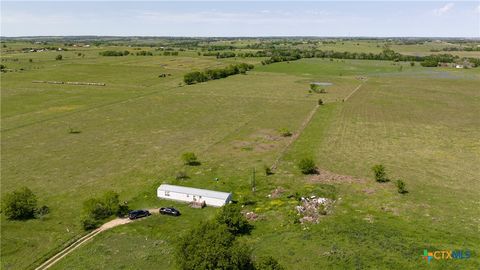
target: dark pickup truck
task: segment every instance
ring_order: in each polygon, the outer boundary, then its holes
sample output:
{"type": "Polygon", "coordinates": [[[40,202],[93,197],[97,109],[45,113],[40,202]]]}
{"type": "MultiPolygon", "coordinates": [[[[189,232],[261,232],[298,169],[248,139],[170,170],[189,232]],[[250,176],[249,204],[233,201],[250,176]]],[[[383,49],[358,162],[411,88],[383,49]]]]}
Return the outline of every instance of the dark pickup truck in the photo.
{"type": "Polygon", "coordinates": [[[161,209],[160,207],[159,213],[163,215],[169,215],[176,216],[180,216],[180,212],[176,209],[172,207],[162,207],[161,209]]]}

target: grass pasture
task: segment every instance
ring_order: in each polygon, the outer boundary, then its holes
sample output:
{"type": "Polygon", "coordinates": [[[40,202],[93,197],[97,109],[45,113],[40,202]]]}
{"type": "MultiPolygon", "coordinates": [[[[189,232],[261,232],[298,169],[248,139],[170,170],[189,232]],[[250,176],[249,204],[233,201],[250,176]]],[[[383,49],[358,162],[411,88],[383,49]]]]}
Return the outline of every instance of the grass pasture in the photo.
{"type": "MultiPolygon", "coordinates": [[[[421,257],[423,250],[471,249],[472,259],[452,261],[431,261],[432,267],[443,269],[474,269],[480,267],[479,206],[480,149],[479,90],[480,74],[478,70],[432,69],[384,61],[309,59],[259,66],[247,74],[188,86],[180,85],[183,74],[194,69],[223,66],[243,59],[218,59],[185,54],[178,57],[152,56],[101,57],[94,48],[83,58],[76,58],[74,50],[61,61],[53,60],[56,53],[34,59],[32,64],[39,67],[1,74],[2,130],[2,194],[27,185],[37,194],[40,204],[50,205],[51,213],[45,220],[10,221],[1,216],[1,269],[30,269],[65,243],[83,234],[80,224],[81,205],[84,200],[113,188],[136,209],[174,205],[184,214],[178,218],[155,216],[105,232],[64,258],[52,269],[176,269],[172,254],[177,234],[214,215],[215,208],[191,209],[184,205],[156,200],[156,187],[163,182],[234,192],[235,199],[251,198],[256,203],[245,208],[260,214],[252,234],[239,238],[252,248],[254,256],[272,255],[288,269],[415,269],[425,267],[426,263],[421,257]],[[320,223],[304,226],[292,223],[292,214],[296,201],[287,197],[296,192],[336,198],[334,212],[322,218],[320,223]],[[354,181],[325,181],[300,174],[295,164],[305,156],[313,157],[320,169],[358,178],[354,181]],[[384,164],[391,179],[402,179],[407,183],[408,195],[398,195],[393,182],[378,184],[372,179],[370,168],[377,163],[384,164]],[[290,138],[280,136],[280,129],[285,128],[296,134],[320,97],[325,101],[295,142],[287,148],[290,138]],[[32,80],[95,81],[107,83],[106,87],[33,84],[32,80]],[[184,167],[179,157],[186,151],[194,151],[200,159],[201,166],[184,167]],[[309,93],[309,82],[332,82],[324,94],[309,93]],[[280,162],[275,174],[268,177],[262,174],[263,165],[270,165],[280,156],[280,162]],[[257,193],[250,193],[252,168],[257,170],[257,193]],[[279,186],[286,191],[274,200],[266,196],[279,186]],[[184,170],[190,179],[176,181],[175,174],[184,170]],[[362,87],[347,100],[342,102],[358,85],[362,87]],[[69,127],[81,130],[80,134],[68,134],[69,127]],[[159,73],[171,73],[171,77],[159,78],[159,73]]],[[[18,57],[17,68],[29,65],[29,53],[10,57],[18,57]]]]}

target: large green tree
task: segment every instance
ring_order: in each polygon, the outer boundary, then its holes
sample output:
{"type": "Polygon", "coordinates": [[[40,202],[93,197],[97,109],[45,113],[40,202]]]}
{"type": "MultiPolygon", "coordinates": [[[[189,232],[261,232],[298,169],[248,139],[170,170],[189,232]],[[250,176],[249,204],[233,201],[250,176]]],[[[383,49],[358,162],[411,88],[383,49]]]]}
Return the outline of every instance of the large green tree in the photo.
{"type": "Polygon", "coordinates": [[[37,200],[35,195],[28,187],[24,187],[19,189],[5,195],[3,199],[2,206],[2,210],[5,215],[8,219],[15,219],[17,220],[34,218],[37,204],[37,200]]]}
{"type": "Polygon", "coordinates": [[[247,234],[251,232],[252,226],[248,222],[244,215],[241,213],[241,209],[239,204],[227,204],[221,208],[220,212],[216,215],[216,221],[220,224],[225,224],[230,232],[235,235],[247,234]]]}
{"type": "Polygon", "coordinates": [[[250,250],[246,246],[241,244],[235,240],[235,236],[231,234],[226,225],[213,222],[206,222],[188,232],[187,234],[180,238],[176,253],[176,258],[181,270],[198,270],[219,269],[244,270],[253,269],[250,250]]]}

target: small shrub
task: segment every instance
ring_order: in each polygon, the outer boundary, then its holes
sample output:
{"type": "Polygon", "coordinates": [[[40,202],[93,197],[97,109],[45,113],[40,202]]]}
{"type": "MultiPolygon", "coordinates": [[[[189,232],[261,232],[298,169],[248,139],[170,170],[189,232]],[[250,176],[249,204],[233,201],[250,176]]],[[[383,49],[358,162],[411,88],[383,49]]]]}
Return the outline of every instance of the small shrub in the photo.
{"type": "Polygon", "coordinates": [[[256,202],[255,198],[252,197],[247,195],[248,196],[244,196],[240,199],[239,204],[243,206],[254,205],[256,204],[256,202]]]}
{"type": "Polygon", "coordinates": [[[324,104],[323,100],[321,99],[318,100],[318,105],[320,105],[320,106],[324,104]]]}
{"type": "Polygon", "coordinates": [[[33,61],[33,59],[30,58],[29,61],[31,64],[33,61]]]}
{"type": "Polygon", "coordinates": [[[284,270],[285,268],[281,265],[280,265],[276,259],[271,256],[266,256],[268,257],[260,257],[255,263],[255,269],[260,270],[284,270]]]}
{"type": "Polygon", "coordinates": [[[200,161],[199,163],[197,156],[192,152],[187,152],[182,154],[182,160],[183,160],[185,165],[196,166],[196,165],[200,165],[200,161]]]}
{"type": "Polygon", "coordinates": [[[36,209],[35,213],[35,217],[39,218],[43,218],[45,216],[50,213],[50,210],[48,206],[44,205],[40,207],[41,208],[36,209]]]}
{"type": "Polygon", "coordinates": [[[309,158],[303,158],[298,164],[298,166],[303,174],[314,174],[317,172],[315,163],[313,159],[309,158]]]}
{"type": "Polygon", "coordinates": [[[287,137],[292,136],[292,134],[288,129],[284,128],[283,128],[279,130],[281,136],[283,137],[287,137]]]}
{"type": "Polygon", "coordinates": [[[407,189],[406,191],[406,186],[404,181],[400,180],[397,180],[396,183],[398,193],[403,194],[408,193],[407,189]]]}
{"type": "Polygon", "coordinates": [[[85,231],[86,230],[92,230],[98,228],[100,224],[100,222],[96,220],[91,217],[86,217],[82,219],[82,225],[85,231]]]}
{"type": "Polygon", "coordinates": [[[415,62],[410,62],[410,66],[413,66],[411,67],[415,66],[415,62]]]}
{"type": "Polygon", "coordinates": [[[266,165],[264,165],[264,171],[266,176],[272,175],[273,173],[270,167],[266,165]]]}
{"type": "Polygon", "coordinates": [[[177,173],[175,177],[178,180],[182,180],[189,179],[189,177],[185,171],[181,171],[177,172],[177,173]]]}
{"type": "Polygon", "coordinates": [[[313,83],[310,84],[310,88],[309,92],[311,93],[312,91],[316,93],[326,93],[326,90],[323,88],[319,88],[321,87],[317,84],[313,83]]]}
{"type": "Polygon", "coordinates": [[[56,60],[62,60],[63,58],[63,56],[61,55],[57,55],[55,59],[56,60]]]}
{"type": "Polygon", "coordinates": [[[11,193],[6,194],[3,199],[2,206],[2,211],[8,219],[17,220],[22,220],[27,219],[34,218],[36,209],[37,201],[35,194],[27,187],[23,187],[23,188],[16,190],[11,193]]]}
{"type": "Polygon", "coordinates": [[[119,217],[126,217],[131,210],[127,204],[122,204],[118,206],[118,209],[116,215],[119,217]]]}
{"type": "Polygon", "coordinates": [[[81,131],[77,129],[71,128],[71,126],[68,130],[68,133],[71,134],[77,134],[81,133],[81,131]]]}
{"type": "Polygon", "coordinates": [[[383,165],[379,164],[372,167],[372,170],[374,173],[375,180],[378,182],[388,182],[389,180],[386,175],[385,168],[383,165]]]}

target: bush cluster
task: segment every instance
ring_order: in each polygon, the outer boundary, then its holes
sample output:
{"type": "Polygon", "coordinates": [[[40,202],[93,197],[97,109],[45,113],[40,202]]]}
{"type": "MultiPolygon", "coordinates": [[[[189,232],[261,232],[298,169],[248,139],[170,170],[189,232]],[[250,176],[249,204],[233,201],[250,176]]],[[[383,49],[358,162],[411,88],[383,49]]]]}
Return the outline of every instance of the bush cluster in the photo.
{"type": "Polygon", "coordinates": [[[203,71],[197,71],[188,73],[184,75],[184,82],[189,85],[202,82],[224,78],[232,75],[239,74],[245,74],[249,70],[253,69],[254,67],[253,65],[244,63],[240,63],[242,64],[231,65],[227,67],[223,68],[215,69],[210,69],[203,71]]]}
{"type": "Polygon", "coordinates": [[[237,55],[233,52],[207,52],[202,54],[204,55],[202,56],[214,56],[219,59],[222,58],[231,58],[236,56],[237,55]]]}
{"type": "Polygon", "coordinates": [[[138,52],[135,54],[138,56],[153,56],[152,52],[147,51],[143,50],[138,52]]]}
{"type": "Polygon", "coordinates": [[[163,54],[165,56],[178,56],[179,54],[178,52],[174,51],[172,52],[168,51],[164,51],[163,54]]]}
{"type": "Polygon", "coordinates": [[[106,50],[108,51],[99,52],[99,55],[104,56],[126,56],[130,54],[130,52],[126,50],[124,51],[120,51],[106,50]]]}
{"type": "Polygon", "coordinates": [[[310,86],[310,91],[312,91],[316,93],[326,93],[326,90],[323,88],[322,88],[318,85],[314,83],[311,83],[310,86]]]}
{"type": "Polygon", "coordinates": [[[279,130],[280,135],[283,137],[288,137],[292,136],[292,132],[286,128],[283,128],[279,130]]]}
{"type": "MultiPolygon", "coordinates": [[[[384,165],[379,164],[372,167],[372,170],[374,174],[375,180],[378,182],[382,182],[382,183],[390,181],[390,180],[387,176],[384,165]]],[[[395,184],[397,188],[398,193],[403,194],[409,193],[407,191],[405,181],[399,179],[395,181],[395,184]]]]}
{"type": "Polygon", "coordinates": [[[84,216],[82,220],[82,223],[85,230],[89,230],[97,228],[104,220],[114,215],[121,216],[125,216],[129,211],[129,207],[125,204],[119,204],[119,195],[112,191],[108,191],[98,198],[93,198],[88,200],[83,203],[84,216]]]}

